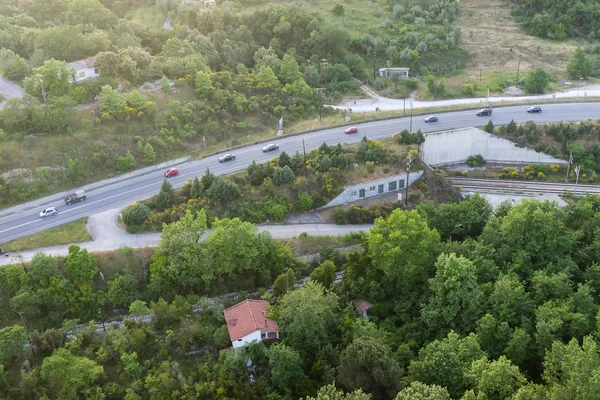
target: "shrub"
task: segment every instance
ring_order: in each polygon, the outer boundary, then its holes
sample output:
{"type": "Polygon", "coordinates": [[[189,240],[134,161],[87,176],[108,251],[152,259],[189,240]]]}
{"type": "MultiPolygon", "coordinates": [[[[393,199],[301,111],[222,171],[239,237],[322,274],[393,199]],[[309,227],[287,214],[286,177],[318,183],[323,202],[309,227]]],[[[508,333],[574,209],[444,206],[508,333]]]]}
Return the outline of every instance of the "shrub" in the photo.
{"type": "Polygon", "coordinates": [[[336,207],[332,213],[332,217],[333,219],[336,224],[346,224],[348,223],[347,214],[344,208],[342,207],[336,207]]]}
{"type": "Polygon", "coordinates": [[[206,194],[208,198],[214,202],[223,204],[228,203],[241,197],[241,193],[238,185],[231,181],[221,178],[216,178],[208,190],[206,194]]]}
{"type": "Polygon", "coordinates": [[[366,163],[365,161],[365,166],[368,172],[372,174],[373,173],[375,172],[375,163],[372,161],[367,161],[366,163]]]}
{"type": "Polygon", "coordinates": [[[146,164],[150,164],[155,162],[156,160],[156,153],[153,148],[148,142],[143,149],[144,155],[144,161],[146,164]]]}
{"type": "Polygon", "coordinates": [[[483,127],[483,129],[485,132],[492,133],[494,132],[494,125],[492,121],[493,120],[489,120],[483,127]]]}
{"type": "Polygon", "coordinates": [[[126,171],[131,169],[135,167],[137,164],[134,156],[128,151],[125,156],[119,156],[116,161],[116,166],[117,170],[122,171],[126,171]]]}
{"type": "Polygon", "coordinates": [[[303,191],[300,191],[298,195],[298,209],[302,211],[307,211],[313,208],[313,200],[312,196],[308,193],[303,191]]]}
{"type": "Polygon", "coordinates": [[[468,166],[473,167],[479,167],[484,165],[485,161],[482,155],[478,154],[477,155],[469,156],[466,162],[468,166]]]}
{"type": "Polygon", "coordinates": [[[136,203],[130,209],[125,211],[122,216],[123,220],[127,226],[138,226],[144,223],[150,214],[151,212],[150,208],[146,204],[142,203],[136,203]]]}

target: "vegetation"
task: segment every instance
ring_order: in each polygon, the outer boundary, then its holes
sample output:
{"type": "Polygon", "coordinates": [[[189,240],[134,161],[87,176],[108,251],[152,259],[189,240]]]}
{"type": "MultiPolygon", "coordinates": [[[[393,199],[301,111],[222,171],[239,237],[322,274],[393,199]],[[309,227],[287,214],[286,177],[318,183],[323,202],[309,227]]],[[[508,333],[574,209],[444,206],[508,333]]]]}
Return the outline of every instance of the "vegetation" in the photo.
{"type": "Polygon", "coordinates": [[[2,250],[5,252],[17,252],[29,249],[36,249],[55,245],[79,243],[92,240],[91,236],[88,232],[86,227],[88,218],[85,217],[78,220],[51,228],[35,234],[27,236],[2,244],[2,250]]]}

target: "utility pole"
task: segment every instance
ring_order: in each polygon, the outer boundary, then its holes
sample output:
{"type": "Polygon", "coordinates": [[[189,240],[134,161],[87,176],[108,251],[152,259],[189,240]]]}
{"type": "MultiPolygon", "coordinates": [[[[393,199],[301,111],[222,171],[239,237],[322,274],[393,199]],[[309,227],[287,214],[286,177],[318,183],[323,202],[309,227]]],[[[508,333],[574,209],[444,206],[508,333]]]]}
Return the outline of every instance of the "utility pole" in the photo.
{"type": "Polygon", "coordinates": [[[577,193],[577,189],[578,181],[580,173],[580,167],[579,165],[574,168],[576,178],[575,186],[574,191],[575,196],[577,193]]]}
{"type": "Polygon", "coordinates": [[[374,49],[373,54],[373,82],[375,82],[376,78],[376,52],[374,49]]]}
{"type": "Polygon", "coordinates": [[[305,140],[303,137],[303,147],[304,161],[304,165],[305,175],[307,178],[307,174],[306,159],[306,153],[305,144],[305,140]]]}
{"type": "Polygon", "coordinates": [[[412,159],[412,155],[409,150],[409,152],[407,156],[407,162],[406,167],[407,165],[406,178],[405,197],[405,205],[408,205],[408,195],[409,179],[409,175],[413,160],[412,159]]]}
{"type": "Polygon", "coordinates": [[[406,93],[406,89],[404,92],[404,97],[403,110],[403,114],[406,114],[406,98],[407,94],[406,93]]]}
{"type": "Polygon", "coordinates": [[[43,85],[43,81],[40,75],[38,75],[39,80],[40,82],[40,86],[43,99],[45,104],[47,104],[47,96],[43,85]]]}
{"type": "Polygon", "coordinates": [[[518,88],[519,81],[519,77],[520,65],[521,59],[523,55],[522,53],[518,53],[518,64],[516,80],[515,87],[518,88]]]}
{"type": "Polygon", "coordinates": [[[30,338],[29,330],[27,325],[25,322],[22,312],[16,312],[19,314],[22,321],[23,325],[25,328],[29,344],[30,344],[32,351],[32,352],[35,356],[35,350],[32,342],[30,338]]]}
{"type": "Polygon", "coordinates": [[[327,59],[322,59],[321,62],[322,60],[321,66],[325,67],[324,68],[323,72],[324,74],[324,80],[325,96],[327,96],[327,66],[328,64],[327,59]]]}
{"type": "Polygon", "coordinates": [[[480,67],[480,73],[479,82],[481,86],[482,80],[482,67],[480,67]]]}
{"type": "Polygon", "coordinates": [[[307,84],[308,82],[310,86],[309,80],[310,82],[310,61],[311,63],[310,59],[307,59],[307,84]]]}
{"type": "Polygon", "coordinates": [[[414,132],[412,131],[413,113],[413,104],[412,100],[409,101],[410,105],[410,126],[409,133],[410,133],[414,132]]]}
{"type": "Polygon", "coordinates": [[[203,137],[203,142],[205,153],[207,149],[206,146],[206,140],[204,135],[203,137]]]}
{"type": "Polygon", "coordinates": [[[573,161],[572,153],[572,149],[569,156],[569,159],[568,164],[566,177],[565,182],[568,182],[569,173],[570,171],[570,167],[573,161]]]}

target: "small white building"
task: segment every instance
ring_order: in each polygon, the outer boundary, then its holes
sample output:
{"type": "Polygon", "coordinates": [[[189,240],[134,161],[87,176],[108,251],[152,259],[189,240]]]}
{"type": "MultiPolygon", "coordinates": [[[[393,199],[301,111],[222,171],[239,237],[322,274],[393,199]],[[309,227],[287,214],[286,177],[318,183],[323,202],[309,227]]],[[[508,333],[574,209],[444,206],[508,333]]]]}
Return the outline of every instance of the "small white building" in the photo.
{"type": "Polygon", "coordinates": [[[252,300],[250,299],[224,310],[225,317],[230,338],[234,349],[240,348],[248,345],[254,342],[260,342],[266,340],[274,340],[279,338],[279,329],[276,321],[267,318],[270,313],[266,310],[269,306],[268,302],[261,300],[252,300]]]}
{"type": "Polygon", "coordinates": [[[85,80],[100,77],[99,69],[94,67],[96,56],[72,62],[67,64],[67,66],[74,69],[74,73],[72,81],[79,83],[85,80]]]}
{"type": "Polygon", "coordinates": [[[401,77],[405,79],[409,77],[409,68],[380,68],[379,71],[379,76],[389,78],[392,73],[396,73],[400,74],[401,77]]]}

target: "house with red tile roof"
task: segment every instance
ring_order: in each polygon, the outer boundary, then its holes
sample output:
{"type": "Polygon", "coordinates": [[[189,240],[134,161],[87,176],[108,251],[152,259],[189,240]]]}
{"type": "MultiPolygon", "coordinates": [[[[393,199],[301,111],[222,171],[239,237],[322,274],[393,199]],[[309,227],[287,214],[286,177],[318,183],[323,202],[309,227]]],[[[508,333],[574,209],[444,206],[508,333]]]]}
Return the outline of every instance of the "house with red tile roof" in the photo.
{"type": "Polygon", "coordinates": [[[275,320],[268,319],[269,312],[265,310],[270,306],[268,302],[261,300],[256,300],[248,299],[225,310],[224,313],[230,338],[234,349],[246,346],[253,342],[258,342],[266,340],[274,340],[279,338],[279,329],[275,320]]]}
{"type": "Polygon", "coordinates": [[[357,311],[361,316],[363,318],[368,318],[368,316],[367,312],[370,307],[372,307],[372,304],[365,300],[361,298],[355,298],[357,299],[353,300],[353,304],[355,307],[357,311]]]}

